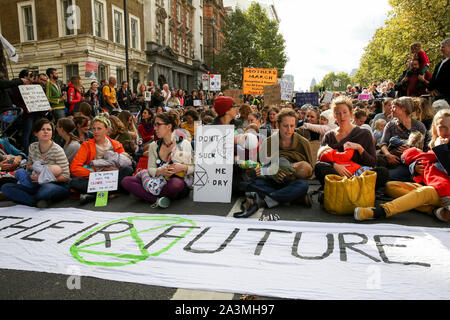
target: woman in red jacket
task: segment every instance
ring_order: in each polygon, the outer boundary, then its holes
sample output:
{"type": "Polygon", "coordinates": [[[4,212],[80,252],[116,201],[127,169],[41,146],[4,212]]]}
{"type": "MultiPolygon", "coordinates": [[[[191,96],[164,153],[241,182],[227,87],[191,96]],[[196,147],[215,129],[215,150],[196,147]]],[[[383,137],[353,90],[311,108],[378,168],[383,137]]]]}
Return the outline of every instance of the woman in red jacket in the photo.
{"type": "MultiPolygon", "coordinates": [[[[95,199],[95,194],[87,194],[89,178],[90,173],[96,171],[95,168],[90,165],[92,160],[102,159],[105,153],[110,150],[120,154],[125,151],[121,143],[108,137],[109,129],[111,125],[108,119],[99,116],[95,118],[92,123],[92,130],[94,138],[87,141],[82,144],[78,152],[70,165],[70,173],[73,178],[70,183],[70,187],[81,194],[80,197],[80,203],[83,204],[95,199]]],[[[121,186],[120,182],[124,177],[133,175],[133,169],[130,167],[116,168],[118,167],[106,167],[97,170],[98,171],[110,171],[119,170],[119,179],[118,186],[121,186]]]]}
{"type": "Polygon", "coordinates": [[[68,111],[71,116],[73,114],[75,105],[81,102],[82,102],[82,96],[81,92],[82,88],[81,78],[78,76],[73,76],[70,81],[68,85],[68,89],[67,93],[69,106],[69,110],[68,111]]]}
{"type": "Polygon", "coordinates": [[[153,112],[148,108],[145,108],[142,112],[141,116],[141,120],[139,125],[138,127],[138,131],[143,141],[144,146],[145,145],[153,141],[154,135],[154,128],[153,124],[154,116],[153,112]]]}

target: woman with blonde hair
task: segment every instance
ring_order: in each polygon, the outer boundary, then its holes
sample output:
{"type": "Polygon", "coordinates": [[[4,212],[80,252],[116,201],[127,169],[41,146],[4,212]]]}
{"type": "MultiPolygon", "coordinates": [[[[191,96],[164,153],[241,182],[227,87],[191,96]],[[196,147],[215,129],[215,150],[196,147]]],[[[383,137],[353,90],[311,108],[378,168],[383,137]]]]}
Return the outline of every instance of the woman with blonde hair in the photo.
{"type": "Polygon", "coordinates": [[[135,119],[131,112],[124,110],[118,116],[118,117],[122,122],[124,125],[126,130],[130,135],[132,139],[131,139],[134,143],[137,149],[140,144],[139,143],[140,141],[142,145],[142,143],[141,138],[139,134],[137,127],[136,129],[135,119]]]}

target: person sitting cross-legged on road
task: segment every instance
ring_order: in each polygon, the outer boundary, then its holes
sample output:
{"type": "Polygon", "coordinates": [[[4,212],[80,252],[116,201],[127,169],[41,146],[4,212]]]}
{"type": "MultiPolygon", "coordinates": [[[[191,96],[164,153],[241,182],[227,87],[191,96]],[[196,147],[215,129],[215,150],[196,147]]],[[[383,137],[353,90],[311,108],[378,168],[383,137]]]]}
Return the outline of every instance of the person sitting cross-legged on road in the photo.
{"type": "Polygon", "coordinates": [[[435,115],[432,126],[433,137],[429,147],[433,150],[426,153],[415,148],[411,148],[405,151],[402,155],[402,159],[405,164],[409,164],[415,175],[415,183],[393,181],[386,183],[386,195],[396,199],[372,208],[367,208],[359,207],[355,209],[354,214],[355,219],[359,221],[390,217],[398,213],[414,209],[432,215],[434,214],[438,219],[445,222],[450,221],[450,179],[449,175],[450,171],[450,109],[445,109],[440,111],[435,115]]]}

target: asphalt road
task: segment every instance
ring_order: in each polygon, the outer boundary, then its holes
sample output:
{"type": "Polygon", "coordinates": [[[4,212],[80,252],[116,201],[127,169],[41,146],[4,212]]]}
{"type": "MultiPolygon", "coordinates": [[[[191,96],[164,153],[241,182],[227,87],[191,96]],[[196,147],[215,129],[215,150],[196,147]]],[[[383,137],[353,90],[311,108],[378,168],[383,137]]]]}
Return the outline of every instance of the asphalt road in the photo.
{"type": "MultiPolygon", "coordinates": [[[[164,300],[177,299],[188,300],[192,299],[205,300],[211,299],[230,300],[237,300],[241,298],[241,293],[234,294],[209,292],[199,292],[188,290],[179,290],[175,288],[154,286],[105,280],[91,277],[82,277],[82,290],[69,290],[66,285],[67,275],[0,269],[0,299],[5,300],[51,299],[62,300],[113,300],[117,299],[126,300],[164,300]]],[[[376,221],[356,222],[352,215],[346,216],[339,216],[328,214],[320,205],[317,200],[317,195],[313,195],[313,208],[306,208],[300,205],[283,206],[271,209],[261,210],[248,219],[257,219],[261,214],[276,213],[284,220],[299,221],[367,224],[380,223],[380,220],[376,221]]],[[[69,199],[51,205],[52,208],[60,208],[75,207],[88,210],[96,210],[120,212],[155,213],[161,213],[161,209],[154,209],[146,202],[129,195],[123,195],[119,197],[109,200],[108,206],[103,208],[94,208],[94,202],[80,206],[78,200],[69,199]]],[[[169,208],[164,210],[164,213],[226,216],[230,215],[238,206],[238,198],[234,196],[230,204],[212,203],[198,203],[192,202],[192,192],[189,198],[173,202],[169,208]]],[[[384,223],[411,226],[442,228],[448,228],[450,224],[441,222],[435,218],[416,212],[406,212],[381,221],[384,223]]],[[[318,189],[318,182],[313,179],[310,183],[310,192],[318,189]]],[[[6,207],[15,205],[10,201],[0,201],[0,207],[6,207]]],[[[257,297],[263,301],[266,297],[257,297]]]]}

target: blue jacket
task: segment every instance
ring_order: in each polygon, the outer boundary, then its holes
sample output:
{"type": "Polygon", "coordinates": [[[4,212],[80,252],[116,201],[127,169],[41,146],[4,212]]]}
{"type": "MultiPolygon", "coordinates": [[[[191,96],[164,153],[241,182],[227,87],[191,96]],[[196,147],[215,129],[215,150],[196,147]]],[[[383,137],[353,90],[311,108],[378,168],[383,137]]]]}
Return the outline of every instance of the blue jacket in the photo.
{"type": "Polygon", "coordinates": [[[0,143],[3,147],[5,151],[8,155],[12,155],[14,156],[21,155],[25,160],[27,157],[24,152],[23,152],[19,150],[10,143],[8,138],[0,138],[0,143]]]}

